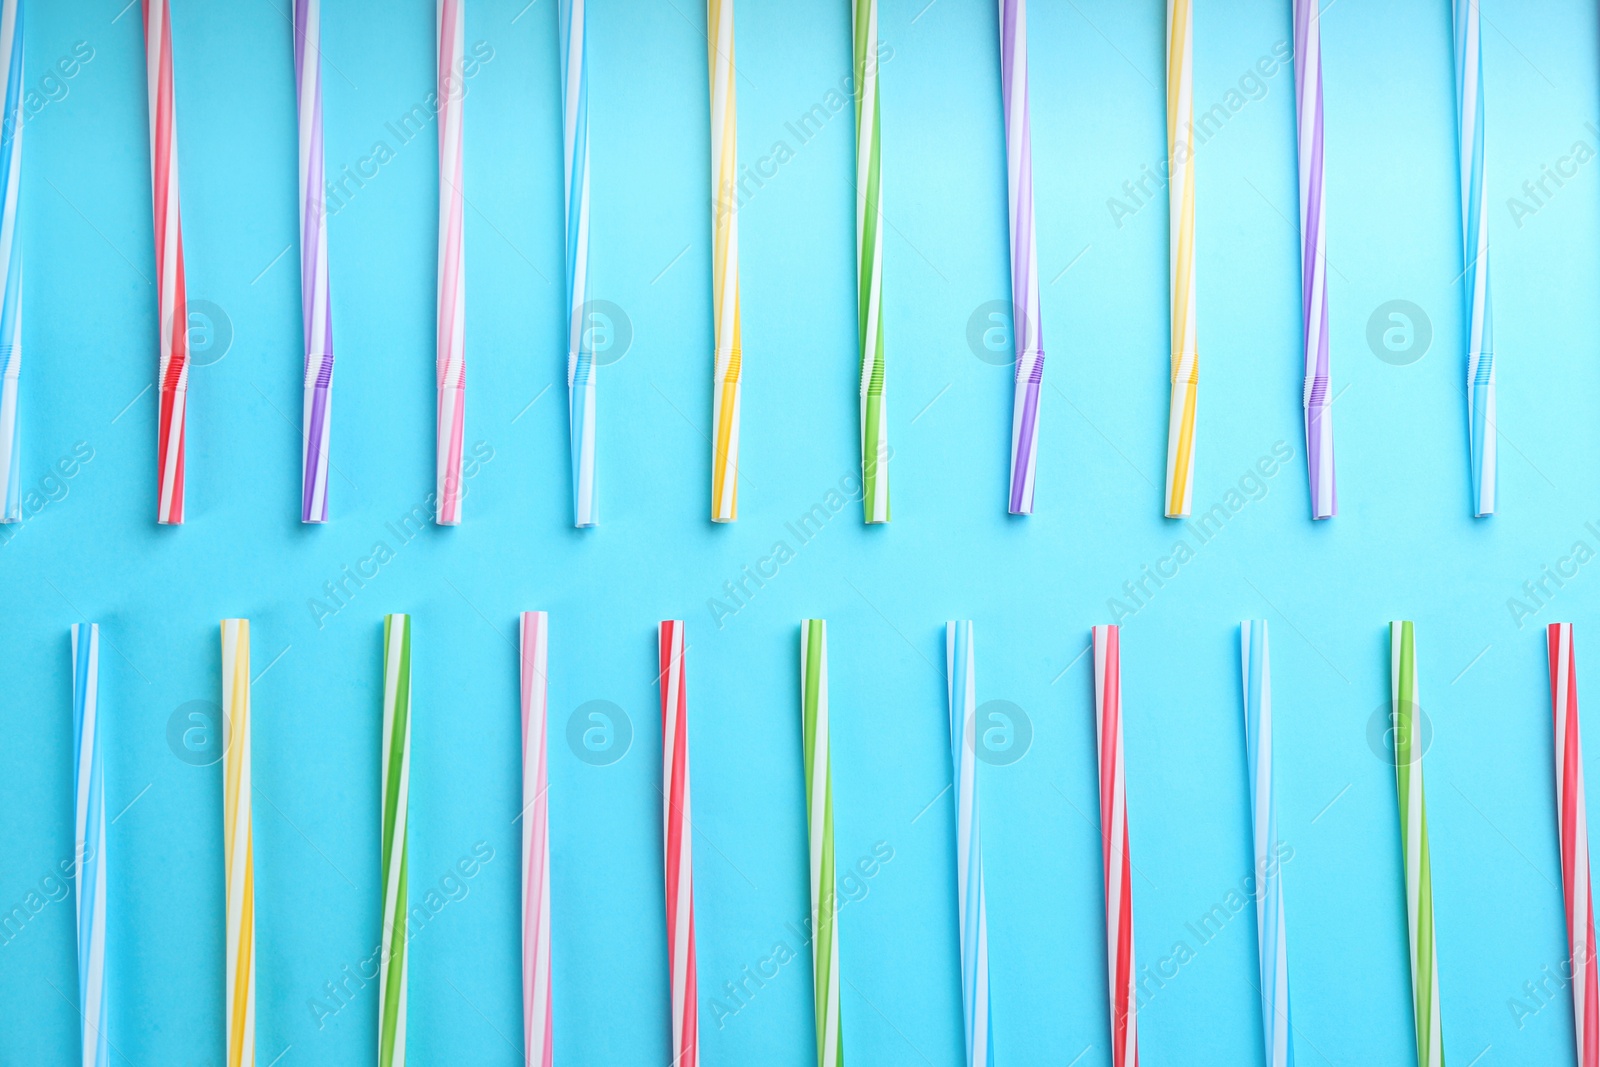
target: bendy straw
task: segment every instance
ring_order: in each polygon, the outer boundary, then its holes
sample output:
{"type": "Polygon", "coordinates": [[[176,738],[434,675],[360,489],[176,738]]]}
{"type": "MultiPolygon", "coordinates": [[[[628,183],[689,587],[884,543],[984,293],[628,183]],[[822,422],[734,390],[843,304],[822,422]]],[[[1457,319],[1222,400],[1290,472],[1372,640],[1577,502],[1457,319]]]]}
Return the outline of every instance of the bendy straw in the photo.
{"type": "Polygon", "coordinates": [[[801,635],[802,735],[806,785],[811,897],[813,918],[812,939],[815,1031],[818,1067],[842,1067],[844,1046],[840,1014],[838,916],[834,846],[826,620],[808,619],[803,622],[801,635]]]}

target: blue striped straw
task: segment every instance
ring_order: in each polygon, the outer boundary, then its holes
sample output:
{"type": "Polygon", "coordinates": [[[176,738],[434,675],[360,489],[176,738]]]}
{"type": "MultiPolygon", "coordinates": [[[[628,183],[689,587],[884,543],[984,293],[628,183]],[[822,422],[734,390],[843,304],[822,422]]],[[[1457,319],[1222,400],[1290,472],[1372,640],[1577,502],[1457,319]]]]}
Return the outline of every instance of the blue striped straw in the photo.
{"type": "Polygon", "coordinates": [[[1273,784],[1271,686],[1267,621],[1259,620],[1241,622],[1241,644],[1244,711],[1253,821],[1257,917],[1260,954],[1262,1026],[1267,1067],[1292,1067],[1294,1059],[1292,1047],[1286,931],[1277,843],[1275,792],[1273,784]]]}
{"type": "Polygon", "coordinates": [[[586,528],[598,525],[595,449],[596,386],[594,353],[588,319],[589,181],[586,21],[584,0],[559,0],[558,11],[561,57],[566,195],[566,278],[567,286],[569,419],[575,527],[586,528]]]}
{"type": "Polygon", "coordinates": [[[994,1063],[993,1040],[990,1025],[990,996],[986,912],[979,811],[974,760],[976,737],[975,661],[972,621],[951,621],[947,623],[947,671],[951,729],[952,768],[957,810],[957,882],[961,945],[964,1016],[968,1067],[990,1067],[994,1063]]]}
{"type": "Polygon", "coordinates": [[[72,625],[71,634],[74,665],[73,677],[75,834],[76,896],[78,935],[79,1008],[82,1018],[82,1067],[109,1067],[109,1044],[106,1037],[105,958],[106,903],[104,789],[98,701],[98,665],[99,637],[98,624],[72,625]]]}
{"type": "Polygon", "coordinates": [[[1489,279],[1489,250],[1488,203],[1485,195],[1484,110],[1481,71],[1480,18],[1478,0],[1453,0],[1464,256],[1468,369],[1467,388],[1474,513],[1478,518],[1494,514],[1496,507],[1496,389],[1493,347],[1493,318],[1489,279]]]}
{"type": "Polygon", "coordinates": [[[22,270],[22,243],[17,228],[22,153],[24,21],[19,0],[5,0],[0,10],[0,53],[5,54],[7,67],[3,132],[0,136],[0,171],[4,184],[3,208],[0,212],[0,271],[4,302],[0,302],[0,415],[0,522],[18,522],[21,518],[20,467],[20,432],[18,418],[18,395],[22,353],[21,310],[22,270]]]}

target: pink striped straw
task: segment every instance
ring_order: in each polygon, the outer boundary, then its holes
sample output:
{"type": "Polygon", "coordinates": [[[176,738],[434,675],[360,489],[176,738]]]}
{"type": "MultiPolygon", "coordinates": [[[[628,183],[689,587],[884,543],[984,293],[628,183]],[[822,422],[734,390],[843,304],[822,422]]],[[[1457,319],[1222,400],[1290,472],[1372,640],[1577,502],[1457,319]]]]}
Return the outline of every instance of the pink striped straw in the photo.
{"type": "Polygon", "coordinates": [[[1570,623],[1553,623],[1547,631],[1555,742],[1555,775],[1563,885],[1569,935],[1571,983],[1573,1000],[1577,1067],[1600,1067],[1600,983],[1597,979],[1597,968],[1587,827],[1573,629],[1570,623]]]}
{"type": "Polygon", "coordinates": [[[520,634],[523,761],[522,849],[523,863],[523,977],[526,1067],[552,1067],[554,1062],[551,968],[551,932],[550,853],[548,830],[547,736],[548,732],[548,616],[547,612],[522,612],[520,634]]]}
{"type": "Polygon", "coordinates": [[[436,522],[441,525],[457,525],[461,522],[463,437],[465,382],[465,279],[463,226],[463,100],[466,88],[463,78],[465,21],[463,0],[438,0],[439,200],[438,305],[437,371],[438,393],[436,488],[436,522]]]}
{"type": "Polygon", "coordinates": [[[663,724],[664,857],[672,1005],[673,1067],[700,1067],[697,1018],[697,987],[692,870],[692,821],[690,811],[689,763],[686,692],[684,676],[684,622],[661,621],[659,637],[659,661],[663,724]]]}
{"type": "Polygon", "coordinates": [[[1118,626],[1097,626],[1093,628],[1098,754],[1107,929],[1107,949],[1111,1026],[1111,1062],[1114,1067],[1137,1067],[1137,994],[1131,889],[1131,863],[1127,822],[1120,663],[1120,632],[1118,626]]]}
{"type": "Polygon", "coordinates": [[[189,365],[188,322],[179,194],[178,160],[169,0],[143,0],[145,30],[155,243],[157,269],[160,352],[158,391],[158,523],[176,525],[184,522],[185,425],[189,365]]]}

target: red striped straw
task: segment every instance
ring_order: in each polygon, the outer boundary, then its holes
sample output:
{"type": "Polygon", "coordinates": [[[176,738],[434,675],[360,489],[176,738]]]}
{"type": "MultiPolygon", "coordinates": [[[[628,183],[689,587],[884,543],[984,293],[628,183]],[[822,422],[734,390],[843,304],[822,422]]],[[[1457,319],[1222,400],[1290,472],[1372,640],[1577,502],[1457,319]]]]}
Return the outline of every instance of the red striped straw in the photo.
{"type": "Polygon", "coordinates": [[[552,1026],[550,852],[548,832],[547,738],[548,734],[548,613],[540,611],[521,614],[521,696],[523,759],[522,852],[523,860],[523,943],[525,1039],[526,1067],[554,1067],[552,1026]]]}
{"type": "Polygon", "coordinates": [[[155,243],[159,297],[158,466],[158,523],[181,524],[184,520],[185,428],[189,363],[188,324],[179,196],[177,137],[175,114],[169,0],[143,0],[146,47],[155,243]]]}
{"type": "Polygon", "coordinates": [[[1104,861],[1112,1051],[1112,1067],[1138,1067],[1131,872],[1126,814],[1119,627],[1095,626],[1093,631],[1100,801],[1104,861]]]}
{"type": "Polygon", "coordinates": [[[1576,1046],[1578,1067],[1600,1067],[1600,992],[1595,954],[1595,932],[1590,881],[1590,870],[1573,630],[1571,623],[1552,623],[1547,630],[1555,745],[1555,776],[1561,858],[1569,940],[1576,1046]]]}
{"type": "Polygon", "coordinates": [[[663,726],[664,845],[666,902],[672,994],[673,1067],[699,1067],[696,960],[692,876],[690,799],[686,691],[684,676],[684,624],[681,620],[660,622],[659,655],[663,726]]]}

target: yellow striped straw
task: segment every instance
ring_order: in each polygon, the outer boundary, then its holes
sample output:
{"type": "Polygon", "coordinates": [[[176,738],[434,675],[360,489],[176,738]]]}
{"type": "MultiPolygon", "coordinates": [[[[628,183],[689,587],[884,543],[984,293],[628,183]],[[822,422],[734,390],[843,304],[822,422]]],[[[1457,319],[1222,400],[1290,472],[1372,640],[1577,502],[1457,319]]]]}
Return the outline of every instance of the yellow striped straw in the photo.
{"type": "Polygon", "coordinates": [[[1169,517],[1187,517],[1191,512],[1193,488],[1193,462],[1198,376],[1197,317],[1194,290],[1195,263],[1192,69],[1193,65],[1193,28],[1191,0],[1168,0],[1167,71],[1167,101],[1170,233],[1171,343],[1172,386],[1169,423],[1165,514],[1169,517]]]}
{"type": "Polygon", "coordinates": [[[715,343],[714,426],[712,483],[712,521],[720,523],[736,520],[742,364],[739,299],[738,212],[733,0],[708,0],[711,144],[713,191],[713,287],[715,343]]]}
{"type": "Polygon", "coordinates": [[[226,619],[221,622],[223,707],[225,722],[224,824],[227,907],[226,999],[228,1014],[228,1067],[255,1067],[255,962],[253,860],[251,805],[251,760],[249,622],[244,619],[226,619]]]}

